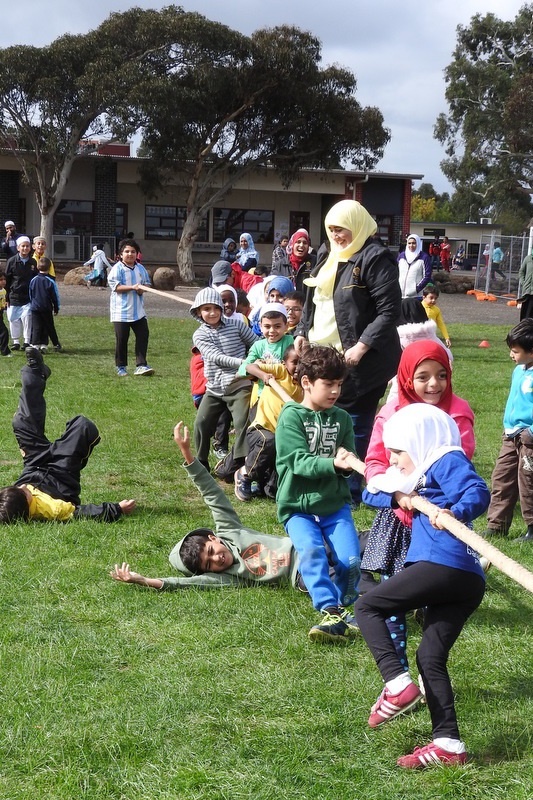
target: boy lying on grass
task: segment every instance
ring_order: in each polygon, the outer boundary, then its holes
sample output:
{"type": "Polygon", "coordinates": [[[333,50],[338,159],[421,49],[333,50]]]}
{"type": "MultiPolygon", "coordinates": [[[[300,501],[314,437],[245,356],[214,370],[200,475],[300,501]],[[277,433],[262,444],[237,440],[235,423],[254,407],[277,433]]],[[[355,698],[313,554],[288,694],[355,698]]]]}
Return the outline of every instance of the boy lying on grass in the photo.
{"type": "Polygon", "coordinates": [[[289,581],[296,586],[298,575],[296,554],[288,537],[265,534],[244,526],[224,492],[209,473],[191,453],[189,429],[180,422],[174,427],[174,439],[183,456],[185,469],[211,511],[215,525],[215,531],[205,528],[199,528],[191,531],[175,545],[169,556],[170,564],[184,575],[159,579],[146,577],[130,570],[129,564],[116,565],[109,575],[116,580],[146,586],[161,590],[173,590],[190,586],[214,587],[276,583],[289,581]]]}
{"type": "Polygon", "coordinates": [[[80,505],[80,475],[100,437],[95,423],[83,416],[79,415],[68,421],[63,435],[53,442],[49,441],[45,434],[46,408],[44,392],[51,370],[44,362],[42,354],[37,348],[28,347],[26,351],[27,364],[21,368],[22,387],[18,407],[13,419],[13,428],[23,459],[23,472],[14,485],[0,489],[0,523],[35,520],[48,520],[67,521],[73,518],[87,518],[107,522],[115,522],[124,514],[130,514],[135,507],[135,500],[80,505]]]}

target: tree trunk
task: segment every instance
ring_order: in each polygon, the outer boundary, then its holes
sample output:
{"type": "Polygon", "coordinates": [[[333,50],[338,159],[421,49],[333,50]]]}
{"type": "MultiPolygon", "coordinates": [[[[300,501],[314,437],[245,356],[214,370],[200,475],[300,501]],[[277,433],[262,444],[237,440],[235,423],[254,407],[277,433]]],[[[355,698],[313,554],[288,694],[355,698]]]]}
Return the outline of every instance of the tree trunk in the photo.
{"type": "Polygon", "coordinates": [[[52,257],[53,247],[53,213],[46,211],[41,213],[40,236],[45,238],[47,245],[47,253],[50,258],[52,257]]]}
{"type": "Polygon", "coordinates": [[[189,214],[185,220],[181,238],[178,244],[177,251],[177,262],[180,279],[184,283],[189,284],[195,279],[192,249],[197,235],[199,219],[194,212],[189,214]]]}

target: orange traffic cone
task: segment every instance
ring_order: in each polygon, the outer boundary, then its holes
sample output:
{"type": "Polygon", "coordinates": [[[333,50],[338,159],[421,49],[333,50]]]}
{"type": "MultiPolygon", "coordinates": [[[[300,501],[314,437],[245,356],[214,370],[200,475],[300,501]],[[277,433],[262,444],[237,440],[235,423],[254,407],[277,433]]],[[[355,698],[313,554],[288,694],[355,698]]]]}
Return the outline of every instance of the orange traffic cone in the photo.
{"type": "Polygon", "coordinates": [[[488,348],[490,347],[490,343],[486,340],[482,340],[478,346],[480,348],[488,348]]]}

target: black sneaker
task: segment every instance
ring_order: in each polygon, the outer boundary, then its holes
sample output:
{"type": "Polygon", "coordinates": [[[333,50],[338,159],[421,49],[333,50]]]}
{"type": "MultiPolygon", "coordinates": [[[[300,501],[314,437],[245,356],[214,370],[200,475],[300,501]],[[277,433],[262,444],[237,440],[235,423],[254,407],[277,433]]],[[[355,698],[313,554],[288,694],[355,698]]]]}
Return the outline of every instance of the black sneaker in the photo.
{"type": "Polygon", "coordinates": [[[20,344],[17,342],[13,344],[11,348],[14,351],[19,351],[21,348],[20,344]]]}
{"type": "Polygon", "coordinates": [[[62,351],[62,347],[60,343],[59,343],[53,347],[56,352],[60,352],[62,351]]]}
{"type": "Polygon", "coordinates": [[[338,609],[327,609],[323,611],[323,621],[319,624],[312,627],[309,632],[308,636],[311,641],[320,643],[339,644],[349,644],[353,639],[358,637],[359,631],[355,623],[351,624],[344,620],[348,612],[338,609]]]}
{"type": "Polygon", "coordinates": [[[50,376],[51,372],[50,368],[44,363],[42,352],[38,349],[29,345],[25,351],[27,363],[30,368],[39,372],[40,372],[43,377],[47,378],[50,376]]]}

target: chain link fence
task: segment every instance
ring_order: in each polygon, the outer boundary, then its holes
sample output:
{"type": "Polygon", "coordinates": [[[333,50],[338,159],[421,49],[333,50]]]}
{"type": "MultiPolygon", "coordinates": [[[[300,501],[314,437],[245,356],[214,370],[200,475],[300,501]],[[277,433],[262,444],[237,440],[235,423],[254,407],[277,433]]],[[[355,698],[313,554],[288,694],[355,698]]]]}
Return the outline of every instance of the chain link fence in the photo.
{"type": "Polygon", "coordinates": [[[525,234],[521,236],[499,236],[493,233],[482,234],[476,269],[474,289],[500,297],[515,298],[519,295],[519,279],[518,275],[521,265],[529,250],[529,236],[525,234]]]}

